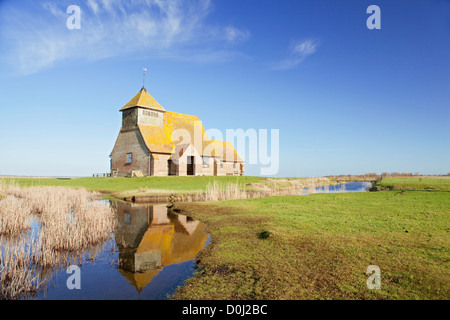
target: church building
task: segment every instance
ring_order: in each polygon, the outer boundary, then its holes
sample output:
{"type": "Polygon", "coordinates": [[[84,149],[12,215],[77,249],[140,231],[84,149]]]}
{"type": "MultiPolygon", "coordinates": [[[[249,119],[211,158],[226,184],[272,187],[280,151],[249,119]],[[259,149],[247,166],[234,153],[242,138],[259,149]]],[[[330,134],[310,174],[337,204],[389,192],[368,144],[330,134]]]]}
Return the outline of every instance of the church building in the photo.
{"type": "Polygon", "coordinates": [[[180,176],[193,175],[244,175],[244,162],[230,142],[221,141],[209,139],[201,122],[198,117],[165,110],[149,93],[143,86],[138,94],[119,110],[122,112],[122,126],[113,149],[110,155],[111,161],[111,175],[124,177],[143,176],[161,176],[176,175],[180,176]]]}

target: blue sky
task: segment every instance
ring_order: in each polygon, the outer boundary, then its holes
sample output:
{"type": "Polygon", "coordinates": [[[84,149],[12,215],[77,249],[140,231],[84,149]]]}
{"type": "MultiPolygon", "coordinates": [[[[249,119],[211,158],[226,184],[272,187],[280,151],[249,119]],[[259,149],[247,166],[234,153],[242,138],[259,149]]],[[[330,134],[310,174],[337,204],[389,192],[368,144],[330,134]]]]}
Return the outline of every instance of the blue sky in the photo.
{"type": "MultiPolygon", "coordinates": [[[[360,174],[370,172],[416,172],[434,174],[450,172],[450,1],[318,0],[293,1],[243,0],[212,0],[168,1],[160,0],[22,1],[2,0],[0,4],[0,175],[88,176],[95,172],[109,171],[109,156],[121,125],[120,110],[142,87],[142,68],[147,67],[146,87],[156,100],[168,110],[199,116],[206,129],[247,129],[264,130],[279,129],[279,177],[321,176],[331,174],[360,174]],[[381,29],[369,30],[366,25],[368,5],[377,4],[381,10],[381,29]],[[65,11],[71,4],[81,7],[81,30],[69,30],[65,24],[71,14],[65,11]]],[[[246,165],[246,175],[259,175],[261,165],[246,165]]]]}

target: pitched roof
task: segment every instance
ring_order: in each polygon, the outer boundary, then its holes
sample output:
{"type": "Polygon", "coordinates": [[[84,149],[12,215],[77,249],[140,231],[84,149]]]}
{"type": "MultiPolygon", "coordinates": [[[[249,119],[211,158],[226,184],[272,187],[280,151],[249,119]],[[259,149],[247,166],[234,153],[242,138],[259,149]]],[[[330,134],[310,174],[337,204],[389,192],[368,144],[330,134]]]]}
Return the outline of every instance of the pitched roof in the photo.
{"type": "Polygon", "coordinates": [[[187,144],[194,143],[194,139],[197,141],[202,141],[201,137],[206,134],[199,118],[195,116],[188,115],[167,111],[163,115],[163,126],[138,125],[147,148],[152,152],[161,153],[172,153],[172,152],[176,144],[187,144]],[[175,132],[174,138],[179,138],[172,142],[172,136],[175,132]]]}
{"type": "Polygon", "coordinates": [[[157,126],[139,125],[140,132],[147,147],[152,153],[171,153],[175,152],[175,147],[180,144],[187,145],[192,144],[199,154],[206,156],[216,156],[220,158],[224,161],[236,161],[243,162],[243,161],[231,143],[227,142],[209,139],[203,126],[199,118],[195,116],[188,115],[169,111],[166,111],[163,117],[163,124],[161,127],[157,126]]]}
{"type": "Polygon", "coordinates": [[[232,143],[227,141],[211,140],[212,144],[214,145],[214,149],[215,155],[222,159],[224,161],[234,161],[243,162],[242,158],[241,158],[232,144],[232,143]]]}
{"type": "Polygon", "coordinates": [[[146,87],[142,87],[142,89],[123,107],[119,110],[121,111],[138,106],[139,107],[156,110],[161,111],[165,111],[165,110],[148,92],[145,88],[146,87]]]}

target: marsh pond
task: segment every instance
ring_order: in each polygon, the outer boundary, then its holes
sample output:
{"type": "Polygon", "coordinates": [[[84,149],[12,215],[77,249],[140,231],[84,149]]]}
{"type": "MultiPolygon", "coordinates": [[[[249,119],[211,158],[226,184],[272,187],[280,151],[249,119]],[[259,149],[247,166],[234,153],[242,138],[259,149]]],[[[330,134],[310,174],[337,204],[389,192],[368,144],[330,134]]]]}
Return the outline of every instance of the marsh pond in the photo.
{"type": "MultiPolygon", "coordinates": [[[[146,299],[157,300],[170,299],[179,286],[183,286],[185,281],[194,275],[196,268],[196,256],[209,242],[209,237],[205,230],[206,225],[183,214],[176,213],[169,209],[166,204],[135,204],[119,201],[97,200],[111,211],[114,227],[110,237],[106,234],[106,240],[92,246],[85,246],[83,250],[76,250],[65,254],[63,250],[58,258],[52,254],[48,255],[32,248],[37,234],[47,234],[46,238],[39,238],[40,244],[54,245],[58,234],[41,232],[43,227],[49,228],[50,218],[39,223],[35,218],[31,218],[31,224],[25,236],[27,242],[12,239],[1,243],[3,272],[2,283],[12,283],[14,278],[4,271],[9,269],[24,274],[16,279],[28,278],[25,283],[39,282],[38,290],[31,290],[27,293],[14,296],[14,292],[10,293],[13,299],[87,300],[146,299]],[[72,282],[74,265],[77,270],[77,280],[78,287],[74,287],[72,282]],[[30,266],[31,272],[24,267],[22,272],[15,267],[30,266]],[[36,267],[40,264],[53,267],[36,267]],[[9,243],[19,243],[4,247],[9,243]],[[36,256],[41,258],[36,264],[36,256]],[[57,261],[67,261],[59,265],[57,261]]],[[[367,191],[371,184],[363,182],[352,182],[333,186],[317,187],[304,193],[362,192],[367,191]]],[[[87,228],[91,230],[111,230],[109,224],[103,225],[107,219],[89,223],[87,228]]],[[[69,212],[69,225],[76,225],[82,222],[81,216],[75,223],[69,212]]],[[[9,198],[10,202],[15,205],[21,200],[9,198]]],[[[22,287],[17,283],[18,289],[22,287]]]]}
{"type": "Polygon", "coordinates": [[[110,202],[111,207],[116,208],[117,226],[110,241],[98,249],[85,254],[80,269],[80,288],[68,289],[67,282],[71,274],[64,268],[54,271],[47,283],[45,289],[29,299],[103,299],[107,300],[118,299],[168,299],[174,293],[178,286],[182,286],[185,280],[193,276],[196,264],[194,259],[198,252],[208,244],[209,239],[202,222],[191,219],[186,215],[170,213],[165,204],[149,205],[135,205],[124,202],[110,202]]]}

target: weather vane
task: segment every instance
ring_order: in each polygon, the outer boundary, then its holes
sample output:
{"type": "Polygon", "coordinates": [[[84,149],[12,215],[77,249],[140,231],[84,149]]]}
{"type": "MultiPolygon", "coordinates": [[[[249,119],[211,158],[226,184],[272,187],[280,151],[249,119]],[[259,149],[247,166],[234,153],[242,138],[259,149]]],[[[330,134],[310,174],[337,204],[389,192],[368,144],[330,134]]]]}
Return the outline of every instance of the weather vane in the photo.
{"type": "Polygon", "coordinates": [[[143,68],[143,87],[145,87],[145,74],[147,70],[146,68],[143,68]]]}

